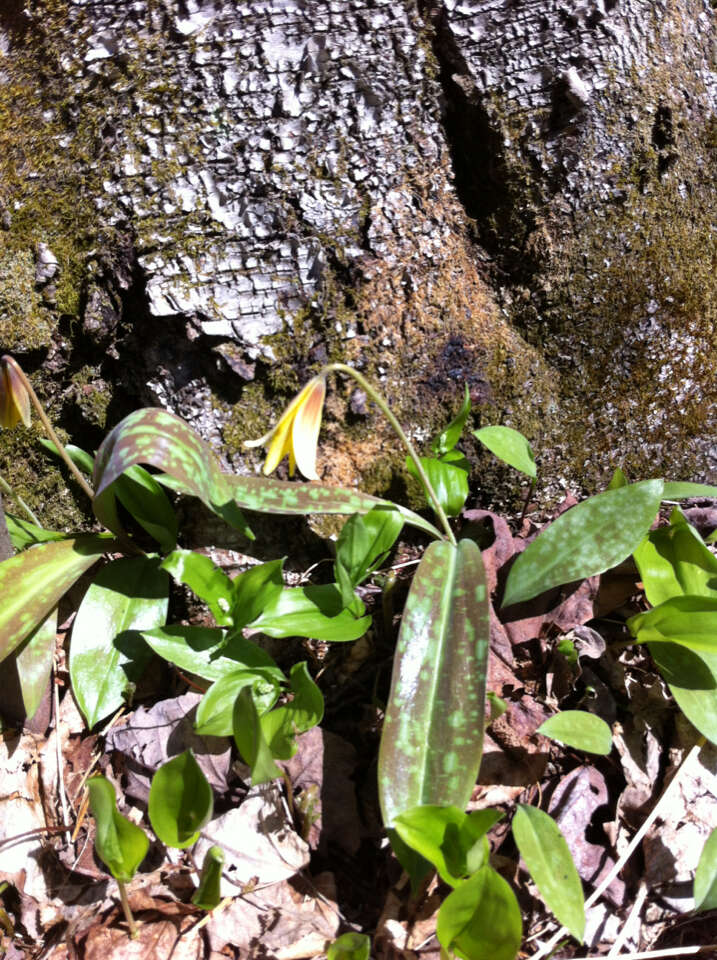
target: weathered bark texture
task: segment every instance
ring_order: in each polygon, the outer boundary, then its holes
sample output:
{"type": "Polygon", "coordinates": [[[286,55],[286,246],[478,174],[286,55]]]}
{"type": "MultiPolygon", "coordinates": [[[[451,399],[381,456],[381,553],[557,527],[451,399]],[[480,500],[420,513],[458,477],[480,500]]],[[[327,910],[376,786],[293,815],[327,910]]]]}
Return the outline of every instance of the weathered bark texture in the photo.
{"type": "MultiPolygon", "coordinates": [[[[161,404],[189,419],[237,469],[252,469],[240,441],[260,434],[293,389],[328,357],[357,363],[382,380],[401,418],[423,439],[450,413],[467,381],[482,422],[504,421],[524,430],[544,454],[544,476],[590,482],[620,461],[640,474],[663,472],[717,480],[714,239],[714,27],[711,9],[704,0],[488,0],[418,4],[368,0],[213,0],[38,0],[3,4],[0,24],[0,348],[23,359],[69,429],[89,428],[90,441],[137,404],[161,404]]],[[[326,479],[351,482],[361,473],[371,489],[387,489],[397,463],[356,393],[339,388],[328,410],[323,468],[326,479]]],[[[17,441],[2,437],[1,458],[17,459],[17,441]]]]}

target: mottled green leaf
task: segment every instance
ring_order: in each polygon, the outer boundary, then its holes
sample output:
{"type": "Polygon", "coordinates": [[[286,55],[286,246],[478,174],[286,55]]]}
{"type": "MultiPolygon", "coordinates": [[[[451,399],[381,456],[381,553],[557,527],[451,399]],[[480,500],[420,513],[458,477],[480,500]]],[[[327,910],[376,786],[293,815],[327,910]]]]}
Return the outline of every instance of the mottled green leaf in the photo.
{"type": "Polygon", "coordinates": [[[664,481],[663,500],[676,500],[694,498],[717,498],[717,486],[714,486],[691,482],[669,481],[664,481]]]}
{"type": "Polygon", "coordinates": [[[295,736],[320,723],[324,713],[324,701],[321,692],[310,676],[305,661],[293,665],[290,674],[290,683],[293,699],[284,705],[260,716],[260,723],[262,731],[273,757],[287,761],[296,751],[295,736]]]}
{"type": "Polygon", "coordinates": [[[703,848],[694,878],[694,910],[699,911],[717,909],[717,829],[714,829],[709,836],[703,848]]]}
{"type": "Polygon", "coordinates": [[[182,849],[192,845],[199,837],[199,832],[211,818],[213,807],[213,795],[210,785],[198,764],[191,749],[187,749],[181,754],[171,759],[158,769],[152,780],[148,802],[148,813],[153,830],[159,839],[168,846],[182,849]]]}
{"type": "Polygon", "coordinates": [[[436,934],[445,951],[452,952],[463,960],[515,960],[522,940],[522,928],[521,911],[514,894],[507,883],[491,866],[485,865],[468,879],[461,882],[442,904],[438,913],[436,934]]]}
{"type": "Polygon", "coordinates": [[[474,436],[499,459],[515,469],[535,479],[537,474],[536,466],[533,452],[529,442],[518,430],[505,426],[496,425],[482,428],[473,432],[474,436]]]}
{"type": "Polygon", "coordinates": [[[14,549],[20,551],[37,544],[71,539],[73,535],[47,529],[36,525],[25,519],[6,512],[5,517],[9,536],[14,549]]]}
{"type": "Polygon", "coordinates": [[[612,747],[612,733],[608,724],[599,717],[586,711],[566,710],[549,717],[539,728],[537,732],[559,741],[572,748],[596,754],[605,755],[610,754],[612,747]]]}
{"type": "Polygon", "coordinates": [[[698,596],[677,596],[665,601],[649,611],[634,616],[627,621],[628,627],[638,642],[670,642],[679,644],[701,653],[717,654],[717,595],[712,597],[698,596]]]}
{"type": "Polygon", "coordinates": [[[144,831],[119,813],[116,808],[116,795],[113,785],[102,776],[93,776],[87,782],[90,801],[90,809],[96,821],[95,850],[98,856],[117,880],[126,883],[130,881],[147,853],[149,846],[149,840],[144,831]]]}
{"type": "Polygon", "coordinates": [[[103,553],[117,547],[116,540],[107,536],[88,535],[60,541],[40,544],[0,563],[0,595],[2,599],[0,606],[0,661],[26,639],[57,605],[59,600],[78,578],[96,562],[103,553]]]}
{"type": "Polygon", "coordinates": [[[635,550],[648,531],[658,511],[662,496],[662,480],[649,480],[610,490],[592,497],[569,510],[540,532],[538,537],[518,556],[509,573],[503,601],[504,607],[536,596],[553,587],[571,583],[603,572],[620,563],[635,550]]]}
{"type": "Polygon", "coordinates": [[[208,911],[212,910],[221,902],[221,877],[225,856],[221,847],[213,845],[206,853],[202,868],[198,887],[191,899],[194,905],[208,911]]]}
{"type": "Polygon", "coordinates": [[[699,653],[674,643],[660,642],[649,644],[650,652],[680,709],[697,730],[713,743],[717,744],[717,654],[699,653]]]}
{"type": "Polygon", "coordinates": [[[187,549],[177,549],[164,558],[161,565],[164,570],[168,571],[176,582],[186,585],[198,597],[208,605],[217,624],[223,626],[232,624],[231,607],[232,581],[209,557],[187,549]]]}
{"type": "Polygon", "coordinates": [[[424,804],[465,807],[475,782],[482,753],[486,667],[489,637],[489,611],[483,564],[478,546],[470,540],[461,540],[456,547],[445,541],[431,543],[416,571],[403,614],[394,661],[391,687],[379,752],[379,794],[385,826],[390,827],[397,813],[424,804]]]}
{"type": "Polygon", "coordinates": [[[710,552],[694,527],[689,524],[680,510],[676,508],[672,513],[670,525],[651,531],[634,552],[634,559],[639,571],[648,601],[654,606],[674,597],[685,595],[717,596],[717,558],[710,552]]]}
{"type": "Polygon", "coordinates": [[[367,935],[351,931],[342,935],[329,946],[327,954],[327,960],[369,960],[371,948],[371,943],[370,939],[367,935]]]}
{"type": "Polygon", "coordinates": [[[353,600],[355,587],[362,583],[369,575],[382,565],[401,531],[404,522],[399,512],[392,509],[377,507],[363,515],[355,514],[344,524],[336,543],[336,556],[334,568],[337,585],[340,589],[344,605],[348,606],[353,600]]]}
{"type": "Polygon", "coordinates": [[[431,443],[431,449],[438,459],[450,451],[455,447],[459,440],[471,409],[471,402],[469,389],[467,383],[464,386],[464,398],[460,409],[457,415],[448,425],[445,429],[438,434],[431,443]]]}
{"type": "Polygon", "coordinates": [[[255,644],[239,634],[229,635],[226,630],[211,628],[174,625],[142,632],[142,637],[155,652],[164,659],[176,665],[179,669],[211,681],[216,681],[242,667],[250,669],[258,667],[275,669],[281,679],[283,675],[270,656],[255,644]]]}
{"type": "Polygon", "coordinates": [[[50,680],[57,637],[57,609],[56,607],[22,644],[11,654],[9,659],[14,659],[25,712],[29,720],[33,717],[41,702],[50,680]]]}
{"type": "Polygon", "coordinates": [[[227,674],[212,684],[203,697],[198,707],[195,720],[195,730],[203,736],[231,736],[233,732],[233,716],[234,704],[239,693],[245,687],[250,687],[259,714],[263,714],[274,706],[280,692],[280,683],[283,678],[278,668],[256,668],[252,670],[241,669],[227,674]]]}
{"type": "Polygon", "coordinates": [[[269,636],[278,638],[296,636],[331,642],[346,642],[356,640],[366,632],[371,622],[370,616],[355,618],[350,610],[344,609],[340,592],[334,584],[315,586],[284,588],[274,603],[249,625],[252,630],[257,630],[269,636]]]}
{"type": "Polygon", "coordinates": [[[239,693],[234,704],[234,721],[233,725],[234,739],[242,759],[250,766],[252,786],[267,782],[283,775],[274,761],[269,747],[264,736],[259,715],[250,690],[245,686],[239,693]]]}
{"type": "Polygon", "coordinates": [[[69,664],[73,690],[78,704],[90,728],[123,705],[130,683],[137,681],[150,657],[150,652],[137,632],[163,623],[167,616],[169,580],[156,559],[138,556],[115,560],[101,570],[83,598],[73,625],[71,640],[69,664]]]}
{"type": "Polygon", "coordinates": [[[561,924],[579,941],[583,940],[585,925],[584,897],[580,879],[567,844],[555,821],[547,814],[535,807],[519,804],[512,822],[513,836],[524,862],[536,885],[546,905],[553,913],[561,924]]]}

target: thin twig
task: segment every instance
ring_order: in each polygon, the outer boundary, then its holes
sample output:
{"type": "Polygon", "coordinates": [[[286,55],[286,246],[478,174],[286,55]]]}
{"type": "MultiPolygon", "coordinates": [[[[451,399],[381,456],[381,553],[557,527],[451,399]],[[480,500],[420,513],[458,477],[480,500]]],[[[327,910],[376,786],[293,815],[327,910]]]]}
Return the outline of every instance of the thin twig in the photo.
{"type": "MultiPolygon", "coordinates": [[[[619,931],[615,941],[608,954],[608,960],[618,957],[622,960],[621,951],[624,944],[630,935],[633,924],[635,920],[639,921],[639,916],[648,892],[647,884],[642,879],[634,903],[627,918],[619,931]]],[[[639,934],[639,923],[638,925],[638,936],[639,934]]]]}
{"type": "Polygon", "coordinates": [[[686,956],[693,956],[701,954],[712,953],[714,954],[717,950],[717,944],[710,945],[668,948],[659,950],[629,953],[620,955],[620,960],[652,960],[652,958],[664,958],[686,956]]]}

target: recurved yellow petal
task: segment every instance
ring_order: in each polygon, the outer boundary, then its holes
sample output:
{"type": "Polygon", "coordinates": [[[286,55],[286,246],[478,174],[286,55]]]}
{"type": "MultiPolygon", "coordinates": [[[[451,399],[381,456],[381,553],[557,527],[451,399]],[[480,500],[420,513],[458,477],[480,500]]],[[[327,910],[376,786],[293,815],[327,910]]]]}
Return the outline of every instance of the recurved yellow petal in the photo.
{"type": "Polygon", "coordinates": [[[11,428],[21,422],[28,428],[31,422],[30,409],[30,398],[21,377],[16,368],[15,360],[5,355],[0,361],[0,426],[4,428],[11,428]]]}
{"type": "Polygon", "coordinates": [[[267,456],[262,472],[267,475],[274,471],[283,458],[288,454],[290,476],[294,476],[296,466],[307,479],[318,479],[316,468],[316,454],[326,389],[325,376],[319,376],[312,379],[291,402],[282,415],[274,429],[257,441],[250,441],[244,444],[251,447],[263,444],[268,445],[267,456]]]}

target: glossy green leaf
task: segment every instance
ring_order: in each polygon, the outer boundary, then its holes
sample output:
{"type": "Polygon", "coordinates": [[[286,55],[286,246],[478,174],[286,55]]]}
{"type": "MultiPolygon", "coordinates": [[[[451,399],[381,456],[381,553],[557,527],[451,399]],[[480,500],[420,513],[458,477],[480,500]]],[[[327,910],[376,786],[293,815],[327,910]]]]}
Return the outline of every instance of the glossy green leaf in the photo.
{"type": "Polygon", "coordinates": [[[612,734],[610,726],[599,717],[586,711],[566,710],[551,716],[538,728],[538,732],[546,736],[559,741],[572,748],[600,755],[606,755],[610,753],[612,748],[612,734]]]}
{"type": "Polygon", "coordinates": [[[168,604],[168,578],[156,559],[139,556],[115,560],[101,570],[83,598],[73,625],[70,648],[69,668],[75,698],[90,728],[123,705],[129,684],[139,679],[151,655],[137,631],[153,628],[165,622],[168,604]]]}
{"type": "Polygon", "coordinates": [[[144,831],[119,813],[116,808],[116,796],[114,788],[108,780],[101,776],[93,776],[87,782],[90,801],[90,809],[96,821],[95,850],[98,856],[117,880],[126,883],[130,881],[147,853],[150,841],[144,831]]]}
{"type": "Polygon", "coordinates": [[[252,785],[268,782],[282,775],[281,771],[275,763],[263,733],[258,712],[249,688],[245,687],[239,693],[234,704],[234,723],[233,727],[234,739],[242,759],[250,766],[252,785]]]}
{"type": "Polygon", "coordinates": [[[660,642],[648,645],[650,652],[680,709],[697,730],[713,743],[717,744],[717,654],[699,653],[674,643],[660,642]]]}
{"type": "Polygon", "coordinates": [[[327,960],[369,960],[371,949],[371,943],[370,939],[367,935],[355,932],[349,932],[342,935],[328,947],[327,960]]]}
{"type": "Polygon", "coordinates": [[[385,826],[391,827],[396,815],[422,804],[465,807],[475,782],[482,753],[486,668],[489,638],[489,612],[484,570],[479,548],[470,540],[461,540],[456,547],[445,541],[431,543],[415,573],[403,614],[394,661],[391,687],[379,752],[379,794],[385,826]]]}
{"type": "Polygon", "coordinates": [[[153,650],[164,659],[176,665],[179,669],[211,681],[216,681],[240,668],[274,668],[280,679],[283,675],[269,655],[256,645],[239,634],[229,635],[226,630],[200,627],[187,627],[174,625],[142,632],[142,637],[153,650]]]}
{"type": "Polygon", "coordinates": [[[664,481],[663,500],[676,500],[694,498],[713,498],[717,497],[717,486],[713,486],[704,484],[691,482],[664,481]]]}
{"type": "Polygon", "coordinates": [[[676,508],[672,513],[670,525],[651,531],[634,552],[634,559],[640,573],[647,599],[653,607],[671,598],[683,595],[717,596],[717,559],[706,546],[693,526],[689,524],[680,510],[676,508]]]}
{"type": "Polygon", "coordinates": [[[234,629],[239,630],[259,617],[265,609],[270,608],[277,602],[284,587],[282,572],[283,560],[279,559],[252,567],[238,576],[232,583],[231,608],[234,629]]]}
{"type": "Polygon", "coordinates": [[[114,485],[118,478],[135,464],[147,464],[162,470],[174,480],[174,488],[198,498],[209,508],[248,537],[254,538],[235,502],[232,489],[227,478],[222,472],[217,458],[211,448],[182,420],[169,412],[157,409],[145,408],[134,412],[125,418],[107,435],[96,455],[93,477],[95,491],[94,508],[98,520],[111,530],[121,535],[123,531],[118,518],[115,500],[117,489],[114,485]]]}
{"type": "Polygon", "coordinates": [[[57,605],[58,601],[79,577],[94,564],[105,551],[111,551],[117,544],[113,538],[101,535],[87,535],[70,539],[38,545],[0,563],[0,595],[2,599],[0,606],[0,661],[24,641],[57,605]]]}
{"type": "Polygon", "coordinates": [[[696,871],[694,881],[694,910],[699,911],[717,909],[717,829],[714,829],[705,842],[696,871]]]}
{"type": "Polygon", "coordinates": [[[632,617],[627,622],[628,627],[638,642],[667,642],[676,643],[702,653],[717,654],[717,594],[711,597],[701,596],[678,596],[667,600],[650,610],[632,617]]]}
{"type": "Polygon", "coordinates": [[[57,625],[57,608],[55,608],[33,632],[10,656],[14,659],[25,712],[28,719],[32,718],[39,707],[50,680],[56,643],[57,625]]]}
{"type": "Polygon", "coordinates": [[[453,449],[459,440],[471,410],[471,402],[468,384],[464,384],[464,398],[460,409],[457,415],[448,425],[431,443],[431,451],[439,458],[453,449]]]}
{"type": "Polygon", "coordinates": [[[176,515],[172,506],[164,491],[151,474],[139,465],[135,464],[127,469],[115,482],[114,491],[117,498],[138,524],[156,540],[163,552],[168,552],[174,549],[177,540],[178,526],[176,515]]]}
{"type": "Polygon", "coordinates": [[[510,427],[496,425],[482,428],[473,432],[474,436],[499,459],[515,469],[534,479],[538,476],[533,452],[529,442],[520,432],[510,427]]]}
{"type": "Polygon", "coordinates": [[[519,804],[512,822],[513,837],[528,870],[537,886],[546,905],[561,923],[578,941],[583,942],[585,923],[584,899],[581,881],[564,837],[552,817],[535,807],[519,804]]]}
{"type": "Polygon", "coordinates": [[[344,524],[336,543],[336,557],[334,565],[335,576],[345,607],[352,603],[354,596],[354,588],[360,584],[384,562],[401,531],[404,522],[399,512],[395,510],[378,507],[363,515],[355,514],[344,524]]]}
{"type": "Polygon", "coordinates": [[[344,642],[356,640],[364,634],[372,622],[369,616],[357,618],[344,607],[340,592],[334,584],[315,586],[284,588],[275,602],[249,625],[253,629],[275,638],[297,636],[332,642],[344,642]]]}
{"type": "Polygon", "coordinates": [[[293,665],[290,674],[290,683],[293,699],[288,703],[260,716],[259,722],[265,739],[274,758],[287,760],[296,753],[295,737],[320,723],[324,713],[324,701],[320,690],[310,676],[305,661],[293,665]]]}
{"type": "Polygon", "coordinates": [[[603,572],[620,563],[636,549],[648,531],[658,511],[662,496],[662,480],[650,480],[625,486],[596,495],[570,509],[541,531],[538,537],[518,556],[509,573],[503,601],[504,607],[536,596],[551,588],[574,582],[603,572]]]}
{"type": "Polygon", "coordinates": [[[258,668],[253,670],[236,670],[215,681],[203,697],[197,709],[195,724],[196,731],[203,736],[231,736],[233,732],[233,716],[234,704],[239,693],[245,687],[250,687],[259,714],[265,713],[275,704],[280,692],[281,671],[276,668],[258,668]]]}
{"type": "MultiPolygon", "coordinates": [[[[91,477],[94,465],[94,460],[91,454],[76,445],[70,444],[66,444],[64,449],[73,463],[82,472],[91,477]]],[[[47,438],[39,437],[39,443],[55,457],[61,459],[59,451],[55,444],[47,438]]]]}
{"type": "Polygon", "coordinates": [[[155,834],[165,845],[182,849],[192,845],[199,837],[199,831],[208,823],[213,811],[213,795],[210,785],[198,764],[191,749],[187,749],[181,754],[173,758],[159,768],[152,779],[148,802],[148,814],[155,834]]]}
{"type": "Polygon", "coordinates": [[[70,539],[73,535],[47,529],[36,525],[25,519],[6,512],[5,516],[9,537],[15,550],[21,551],[31,546],[42,543],[58,541],[70,539]]]}
{"type": "Polygon", "coordinates": [[[221,847],[213,844],[205,855],[198,887],[191,899],[193,904],[207,911],[213,910],[221,902],[221,878],[225,855],[221,847]]]}
{"type": "Polygon", "coordinates": [[[208,605],[217,624],[221,626],[232,624],[231,607],[231,600],[233,593],[232,581],[209,557],[190,550],[178,549],[169,554],[161,563],[162,568],[170,574],[176,582],[186,585],[198,597],[208,605]]]}
{"type": "Polygon", "coordinates": [[[394,818],[394,828],[404,842],[434,866],[443,880],[454,887],[460,883],[462,879],[478,870],[487,860],[485,834],[504,815],[498,810],[482,810],[468,814],[454,806],[423,805],[405,811],[394,818]]]}
{"type": "Polygon", "coordinates": [[[614,472],[612,477],[607,487],[608,490],[612,490],[629,485],[626,475],[620,467],[617,467],[614,472]]]}
{"type": "MultiPolygon", "coordinates": [[[[448,516],[457,516],[464,504],[469,492],[468,483],[470,465],[466,458],[458,451],[454,450],[448,452],[440,459],[421,457],[420,462],[442,508],[448,516]]],[[[406,465],[409,473],[421,482],[413,460],[409,456],[406,460],[406,465]]],[[[432,507],[432,503],[426,494],[428,504],[432,507]]]]}
{"type": "Polygon", "coordinates": [[[522,940],[522,928],[521,911],[514,894],[507,883],[491,866],[485,865],[467,880],[461,882],[444,901],[438,913],[436,934],[443,949],[465,960],[515,960],[522,940]]]}

